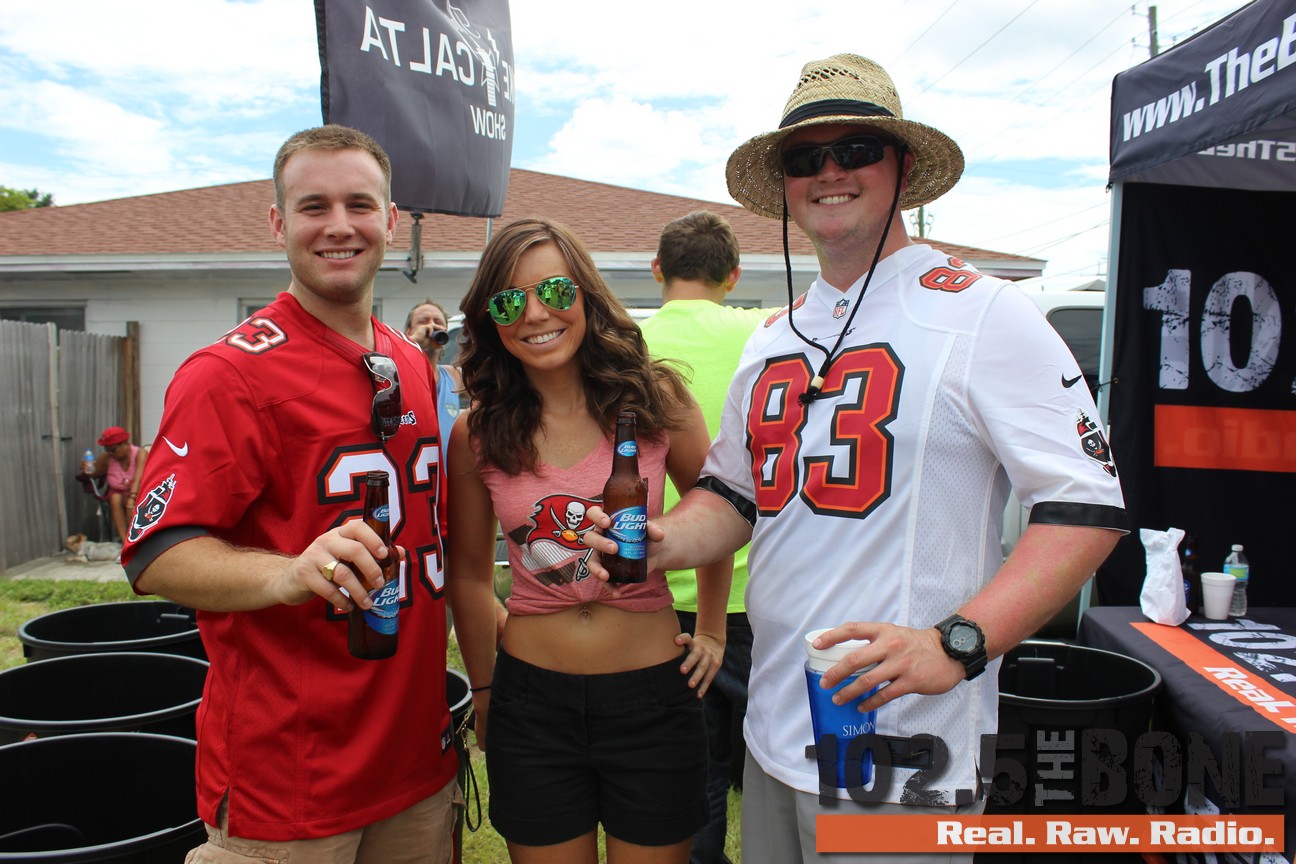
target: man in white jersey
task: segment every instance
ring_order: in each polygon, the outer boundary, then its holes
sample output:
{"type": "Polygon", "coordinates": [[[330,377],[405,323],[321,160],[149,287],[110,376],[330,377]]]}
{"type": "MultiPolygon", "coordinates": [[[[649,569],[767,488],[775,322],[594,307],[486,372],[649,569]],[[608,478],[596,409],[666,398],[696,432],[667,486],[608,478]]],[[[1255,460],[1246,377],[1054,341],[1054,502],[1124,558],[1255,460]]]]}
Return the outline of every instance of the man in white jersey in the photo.
{"type": "MultiPolygon", "coordinates": [[[[976,813],[982,806],[978,761],[982,738],[997,731],[997,658],[1033,633],[1073,596],[1126,530],[1122,494],[1091,397],[1067,348],[1024,293],[906,235],[901,211],[933,201],[955,184],[963,169],[963,157],[954,141],[931,127],[906,120],[887,72],[866,58],[843,54],[805,65],[778,130],[745,142],[728,160],[727,179],[734,198],[759,215],[793,220],[815,245],[821,274],[801,297],[784,313],[758,328],[744,351],[698,487],[651,528],[653,565],[673,569],[715,559],[751,540],[747,609],[754,636],[741,840],[745,864],[871,859],[815,853],[815,816],[820,813],[976,813]],[[825,627],[820,647],[852,639],[870,640],[823,676],[826,688],[872,666],[837,697],[840,702],[881,686],[867,701],[895,765],[877,804],[863,805],[837,789],[838,807],[823,808],[817,763],[805,753],[813,738],[803,666],[805,632],[825,627]],[[1007,562],[1000,559],[999,526],[1010,488],[1031,511],[1031,523],[1007,562]],[[944,745],[924,749],[918,735],[936,736],[944,745]]],[[[944,855],[885,855],[871,860],[972,860],[944,855]]]]}

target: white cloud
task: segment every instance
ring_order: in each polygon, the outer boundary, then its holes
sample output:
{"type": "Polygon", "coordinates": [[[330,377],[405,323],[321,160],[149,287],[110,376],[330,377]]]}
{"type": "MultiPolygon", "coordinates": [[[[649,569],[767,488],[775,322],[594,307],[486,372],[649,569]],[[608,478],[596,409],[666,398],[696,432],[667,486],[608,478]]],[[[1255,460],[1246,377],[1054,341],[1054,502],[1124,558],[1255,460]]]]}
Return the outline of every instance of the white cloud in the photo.
{"type": "MultiPolygon", "coordinates": [[[[729,201],[722,170],[730,151],[746,138],[774,127],[804,61],[851,50],[877,59],[892,73],[909,117],[936,126],[960,142],[968,158],[968,173],[953,193],[931,206],[937,238],[1009,252],[1035,249],[1074,234],[1073,240],[1033,253],[1050,259],[1050,272],[1098,267],[1106,253],[1106,229],[1085,230],[1104,220],[1110,78],[1147,57],[1147,7],[1122,0],[979,0],[975,3],[926,2],[825,4],[808,0],[666,0],[611,12],[603,0],[513,1],[511,13],[519,107],[514,152],[529,154],[519,167],[710,200],[729,201]]],[[[0,184],[49,190],[61,204],[269,176],[270,157],[286,135],[319,120],[319,69],[312,3],[301,0],[136,0],[127,9],[97,0],[7,4],[0,25],[0,159],[0,184]]],[[[1240,0],[1159,0],[1162,48],[1242,5],[1240,0]]]]}

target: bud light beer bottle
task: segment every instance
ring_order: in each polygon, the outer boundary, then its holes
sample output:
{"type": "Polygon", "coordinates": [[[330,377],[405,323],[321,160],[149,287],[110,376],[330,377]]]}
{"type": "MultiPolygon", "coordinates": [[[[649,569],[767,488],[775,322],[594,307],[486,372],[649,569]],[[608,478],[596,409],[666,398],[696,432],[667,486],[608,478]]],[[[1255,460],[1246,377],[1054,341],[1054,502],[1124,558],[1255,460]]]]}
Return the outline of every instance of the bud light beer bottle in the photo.
{"type": "Polygon", "coordinates": [[[646,556],[647,552],[647,481],[639,475],[635,413],[625,410],[618,415],[612,472],[604,488],[601,506],[613,521],[607,536],[618,543],[618,554],[602,554],[602,562],[609,574],[609,583],[641,583],[647,580],[646,556]]]}
{"type": "Polygon", "coordinates": [[[349,614],[348,647],[351,654],[358,659],[376,660],[391,657],[396,652],[398,632],[399,590],[396,555],[390,541],[389,506],[389,479],[386,471],[369,471],[366,476],[365,497],[363,520],[377,534],[388,549],[388,555],[379,562],[385,582],[381,587],[369,593],[374,606],[368,610],[362,610],[355,604],[349,614]]]}

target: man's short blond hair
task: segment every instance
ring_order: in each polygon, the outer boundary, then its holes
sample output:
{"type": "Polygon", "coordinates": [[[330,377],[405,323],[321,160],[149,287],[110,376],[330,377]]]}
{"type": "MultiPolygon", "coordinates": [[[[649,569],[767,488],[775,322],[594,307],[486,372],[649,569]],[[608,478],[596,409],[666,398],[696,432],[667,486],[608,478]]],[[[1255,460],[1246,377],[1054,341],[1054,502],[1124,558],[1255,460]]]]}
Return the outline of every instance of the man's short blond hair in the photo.
{"type": "Polygon", "coordinates": [[[359,130],[335,124],[329,124],[300,131],[291,136],[283,143],[275,157],[273,171],[276,205],[281,213],[284,209],[283,173],[288,159],[299,152],[320,150],[333,151],[356,149],[369,153],[377,162],[384,176],[384,206],[391,202],[391,181],[392,171],[390,158],[376,140],[359,130]]]}

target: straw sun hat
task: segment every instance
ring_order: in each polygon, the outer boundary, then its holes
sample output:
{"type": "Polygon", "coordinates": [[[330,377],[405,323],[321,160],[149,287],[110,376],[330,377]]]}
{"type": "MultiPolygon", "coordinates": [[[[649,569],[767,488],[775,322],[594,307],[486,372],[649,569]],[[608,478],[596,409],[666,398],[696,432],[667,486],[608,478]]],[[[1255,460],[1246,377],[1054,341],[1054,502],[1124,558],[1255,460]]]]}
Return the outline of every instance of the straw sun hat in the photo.
{"type": "Polygon", "coordinates": [[[957,144],[945,134],[929,126],[904,119],[899,97],[890,76],[875,62],[854,54],[839,54],[806,64],[788,101],[778,130],[754,137],[736,149],[727,162],[726,177],[730,194],[747,209],[766,217],[783,218],[784,178],[778,154],[784,139],[795,130],[809,126],[842,123],[867,125],[902,141],[917,158],[899,202],[900,209],[906,210],[931,202],[953,187],[963,171],[964,158],[957,144]]]}

